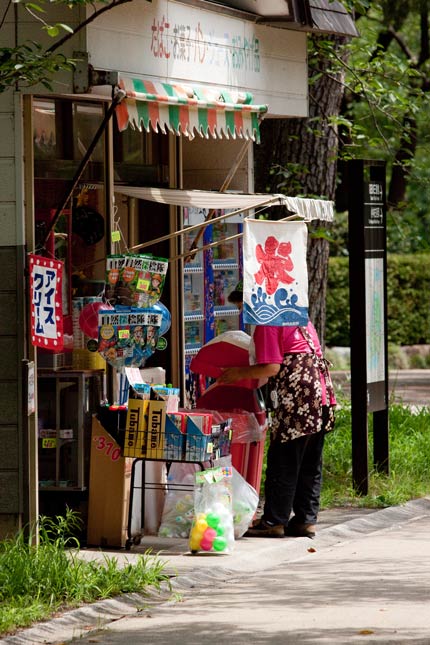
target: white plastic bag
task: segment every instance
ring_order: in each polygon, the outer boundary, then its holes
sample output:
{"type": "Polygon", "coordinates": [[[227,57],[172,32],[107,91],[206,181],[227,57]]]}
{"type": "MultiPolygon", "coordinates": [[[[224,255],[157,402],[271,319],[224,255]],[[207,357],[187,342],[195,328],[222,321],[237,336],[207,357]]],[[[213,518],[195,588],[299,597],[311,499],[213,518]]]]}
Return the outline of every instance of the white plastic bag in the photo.
{"type": "Polygon", "coordinates": [[[246,532],[251,523],[257,509],[259,497],[256,491],[242,476],[233,466],[233,476],[232,480],[233,500],[234,535],[235,539],[242,537],[246,532]]]}
{"type": "Polygon", "coordinates": [[[233,512],[232,503],[232,482],[233,474],[231,465],[196,472],[196,481],[194,511],[195,515],[190,533],[189,546],[191,552],[196,554],[200,551],[220,553],[229,553],[233,550],[234,544],[233,512]]]}
{"type": "Polygon", "coordinates": [[[170,467],[167,482],[167,491],[160,525],[158,533],[159,537],[180,538],[188,538],[193,520],[194,516],[194,495],[195,473],[199,467],[197,464],[182,462],[173,462],[170,467]]]}

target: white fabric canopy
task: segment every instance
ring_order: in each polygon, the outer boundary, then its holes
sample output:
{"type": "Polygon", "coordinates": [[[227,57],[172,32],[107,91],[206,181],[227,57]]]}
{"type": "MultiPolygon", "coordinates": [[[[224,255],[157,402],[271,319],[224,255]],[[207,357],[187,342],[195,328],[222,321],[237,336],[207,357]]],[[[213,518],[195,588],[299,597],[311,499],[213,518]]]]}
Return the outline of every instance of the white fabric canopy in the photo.
{"type": "Polygon", "coordinates": [[[311,199],[296,197],[291,197],[280,194],[242,194],[223,192],[192,190],[183,190],[115,185],[114,192],[141,199],[185,207],[190,207],[210,209],[233,209],[237,211],[266,206],[283,205],[290,211],[299,215],[306,221],[318,219],[331,222],[334,218],[334,211],[333,202],[319,199],[311,199]]]}

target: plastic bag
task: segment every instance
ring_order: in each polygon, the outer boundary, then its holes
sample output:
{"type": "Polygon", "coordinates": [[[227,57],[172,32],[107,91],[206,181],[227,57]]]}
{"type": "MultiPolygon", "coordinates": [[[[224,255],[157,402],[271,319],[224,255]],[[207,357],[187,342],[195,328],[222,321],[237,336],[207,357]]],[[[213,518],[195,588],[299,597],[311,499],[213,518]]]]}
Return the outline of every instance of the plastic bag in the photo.
{"type": "Polygon", "coordinates": [[[170,468],[167,480],[167,491],[160,525],[158,533],[159,537],[180,538],[188,538],[194,517],[194,495],[195,473],[199,466],[193,463],[173,462],[170,468]]]}
{"type": "Polygon", "coordinates": [[[255,414],[243,409],[234,409],[230,411],[218,410],[208,410],[199,408],[199,412],[211,412],[214,424],[221,423],[227,419],[231,419],[232,438],[232,443],[248,443],[261,441],[267,428],[267,424],[260,425],[255,414]]]}
{"type": "Polygon", "coordinates": [[[196,483],[194,503],[194,509],[195,517],[190,531],[189,546],[191,552],[196,554],[200,551],[222,553],[230,553],[234,547],[234,535],[232,497],[232,484],[233,472],[232,467],[228,466],[196,472],[196,483]]]}
{"type": "Polygon", "coordinates": [[[233,466],[232,490],[233,492],[233,507],[234,529],[234,536],[236,540],[245,534],[253,519],[259,502],[259,497],[256,491],[242,476],[233,466]]]}

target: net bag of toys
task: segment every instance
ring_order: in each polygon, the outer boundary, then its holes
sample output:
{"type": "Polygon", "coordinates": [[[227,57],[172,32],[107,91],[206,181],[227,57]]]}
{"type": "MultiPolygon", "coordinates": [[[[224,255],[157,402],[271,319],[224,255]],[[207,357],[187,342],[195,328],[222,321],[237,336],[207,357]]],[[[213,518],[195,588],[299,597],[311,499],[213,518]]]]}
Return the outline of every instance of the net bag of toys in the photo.
{"type": "Polygon", "coordinates": [[[231,553],[234,547],[234,532],[232,498],[232,480],[233,474],[231,465],[196,472],[196,482],[194,494],[194,518],[191,528],[189,539],[190,552],[194,554],[200,551],[215,553],[231,553]]]}

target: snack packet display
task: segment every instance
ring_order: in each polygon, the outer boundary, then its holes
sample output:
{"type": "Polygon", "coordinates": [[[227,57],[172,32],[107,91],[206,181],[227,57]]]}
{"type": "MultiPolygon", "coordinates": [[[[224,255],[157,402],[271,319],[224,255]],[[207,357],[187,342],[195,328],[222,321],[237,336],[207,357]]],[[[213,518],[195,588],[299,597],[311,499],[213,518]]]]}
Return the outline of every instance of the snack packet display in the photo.
{"type": "Polygon", "coordinates": [[[162,315],[156,311],[149,308],[144,310],[129,311],[103,310],[99,312],[99,324],[98,351],[106,361],[119,371],[125,367],[139,367],[144,365],[149,357],[155,352],[159,336],[159,331],[162,320],[162,315]]]}
{"type": "Polygon", "coordinates": [[[104,298],[112,305],[116,305],[117,298],[116,291],[119,281],[120,272],[125,260],[125,255],[114,254],[116,255],[108,255],[106,259],[105,287],[104,298]]]}
{"type": "Polygon", "coordinates": [[[215,468],[196,472],[196,482],[194,502],[194,518],[190,533],[189,542],[190,551],[194,554],[200,551],[220,553],[230,553],[234,547],[234,536],[232,498],[232,466],[215,468]]]}
{"type": "Polygon", "coordinates": [[[106,275],[105,298],[110,304],[119,307],[149,308],[160,300],[163,289],[168,267],[168,259],[145,255],[116,255],[108,256],[106,264],[106,275]]]}

